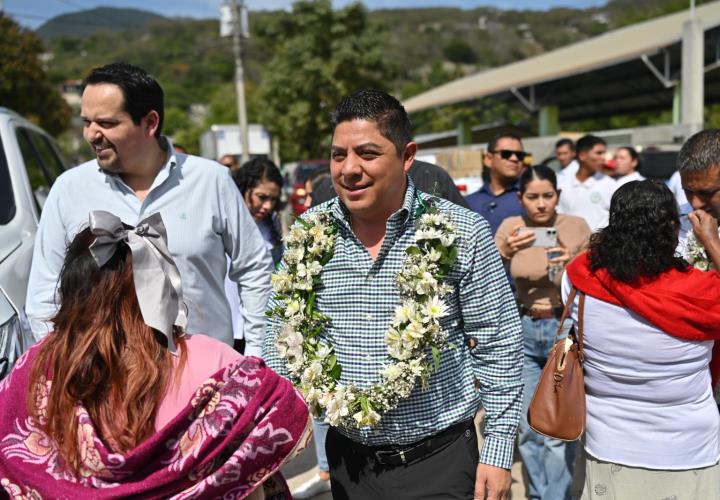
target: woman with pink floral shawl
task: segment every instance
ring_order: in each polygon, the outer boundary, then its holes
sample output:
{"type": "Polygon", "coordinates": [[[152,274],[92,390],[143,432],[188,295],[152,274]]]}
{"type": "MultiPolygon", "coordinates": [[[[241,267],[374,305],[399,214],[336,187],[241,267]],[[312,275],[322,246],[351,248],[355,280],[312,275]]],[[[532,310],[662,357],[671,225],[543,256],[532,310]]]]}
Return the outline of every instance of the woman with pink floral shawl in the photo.
{"type": "Polygon", "coordinates": [[[69,247],[59,284],[60,308],[53,320],[55,331],[20,358],[11,373],[0,384],[0,497],[4,491],[12,498],[210,498],[291,498],[279,468],[303,448],[309,439],[307,407],[291,385],[256,358],[237,356],[232,362],[217,369],[218,360],[197,354],[204,349],[210,353],[216,341],[200,335],[184,336],[181,328],[185,322],[179,275],[167,251],[164,227],[158,213],[130,229],[107,212],[92,212],[89,228],[79,233],[69,247]],[[205,380],[191,388],[183,385],[183,380],[205,380]]]}

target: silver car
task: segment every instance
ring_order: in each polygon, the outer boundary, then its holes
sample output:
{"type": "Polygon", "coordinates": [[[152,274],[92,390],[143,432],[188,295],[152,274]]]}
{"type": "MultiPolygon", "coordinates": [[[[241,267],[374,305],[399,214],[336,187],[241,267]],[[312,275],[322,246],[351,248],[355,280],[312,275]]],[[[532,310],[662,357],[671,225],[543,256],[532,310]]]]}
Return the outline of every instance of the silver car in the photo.
{"type": "Polygon", "coordinates": [[[0,378],[4,377],[9,371],[16,358],[34,342],[24,310],[29,275],[36,232],[41,211],[54,179],[65,170],[66,163],[62,157],[54,140],[43,130],[9,109],[0,107],[0,378]]]}

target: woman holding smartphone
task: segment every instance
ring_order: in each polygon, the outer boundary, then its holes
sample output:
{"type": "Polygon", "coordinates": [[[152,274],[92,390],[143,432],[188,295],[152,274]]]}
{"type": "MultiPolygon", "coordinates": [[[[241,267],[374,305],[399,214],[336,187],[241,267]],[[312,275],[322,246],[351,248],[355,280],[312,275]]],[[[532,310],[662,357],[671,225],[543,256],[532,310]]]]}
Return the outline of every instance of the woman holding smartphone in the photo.
{"type": "Polygon", "coordinates": [[[557,188],[556,174],[548,167],[540,165],[528,168],[521,174],[519,197],[526,214],[505,219],[496,233],[495,242],[504,261],[509,264],[510,273],[515,282],[524,338],[524,365],[523,374],[525,385],[522,416],[519,427],[519,449],[529,477],[528,494],[530,499],[559,499],[570,498],[575,445],[536,434],[527,423],[527,410],[556,334],[562,309],[560,289],[563,268],[573,258],[587,247],[591,231],[583,218],[557,213],[556,208],[560,194],[557,188]]]}

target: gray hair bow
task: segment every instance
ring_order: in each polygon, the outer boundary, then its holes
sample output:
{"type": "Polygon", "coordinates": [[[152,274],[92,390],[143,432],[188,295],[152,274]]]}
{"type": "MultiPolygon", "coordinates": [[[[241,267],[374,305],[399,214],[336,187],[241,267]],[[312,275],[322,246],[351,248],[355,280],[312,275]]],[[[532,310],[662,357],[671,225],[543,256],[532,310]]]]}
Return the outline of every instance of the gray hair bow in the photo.
{"type": "Polygon", "coordinates": [[[156,213],[144,219],[134,228],[126,229],[120,218],[106,211],[95,210],[89,213],[89,224],[91,232],[96,236],[89,248],[90,252],[97,264],[101,267],[107,263],[116,251],[119,244],[123,242],[129,246],[132,255],[134,284],[141,312],[145,323],[166,336],[169,350],[173,353],[177,352],[173,336],[173,325],[185,328],[187,320],[179,271],[167,248],[167,233],[160,213],[156,213]]]}

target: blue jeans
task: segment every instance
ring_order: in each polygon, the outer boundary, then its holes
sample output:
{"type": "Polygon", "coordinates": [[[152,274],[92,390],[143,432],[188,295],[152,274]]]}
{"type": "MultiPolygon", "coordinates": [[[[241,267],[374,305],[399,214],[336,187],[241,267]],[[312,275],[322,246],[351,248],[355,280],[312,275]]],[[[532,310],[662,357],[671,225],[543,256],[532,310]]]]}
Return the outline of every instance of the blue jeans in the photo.
{"type": "MultiPolygon", "coordinates": [[[[576,445],[576,442],[566,442],[546,437],[535,432],[529,426],[527,420],[527,410],[539,380],[541,372],[547,360],[549,351],[554,342],[559,321],[555,318],[534,320],[525,315],[521,317],[524,341],[524,362],[523,371],[524,385],[523,408],[518,430],[519,440],[519,450],[528,475],[529,482],[528,497],[534,500],[558,500],[569,499],[576,445]]],[[[565,327],[570,327],[572,321],[568,320],[565,327]]]]}
{"type": "Polygon", "coordinates": [[[329,471],[329,467],[326,454],[325,447],[326,436],[328,431],[329,425],[323,421],[323,417],[318,418],[313,418],[313,434],[317,460],[318,464],[318,468],[322,471],[327,472],[329,471]]]}

